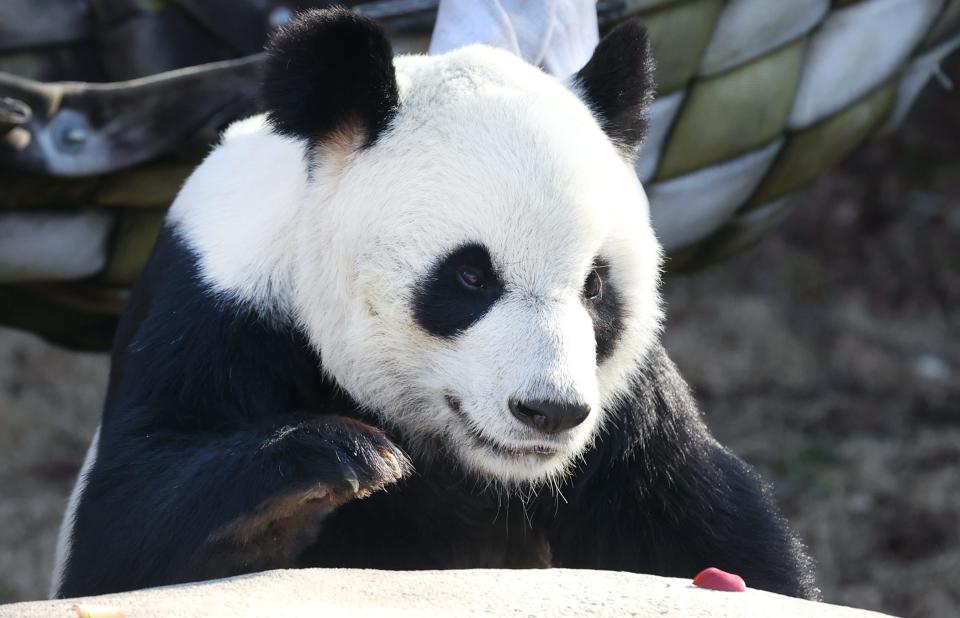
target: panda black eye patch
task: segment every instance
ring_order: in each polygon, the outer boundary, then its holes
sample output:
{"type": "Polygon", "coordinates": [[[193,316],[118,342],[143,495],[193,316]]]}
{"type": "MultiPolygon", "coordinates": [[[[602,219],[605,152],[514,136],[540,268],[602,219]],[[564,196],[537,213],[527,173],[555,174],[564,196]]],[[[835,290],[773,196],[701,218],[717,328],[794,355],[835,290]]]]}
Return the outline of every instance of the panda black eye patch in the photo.
{"type": "Polygon", "coordinates": [[[589,274],[584,284],[583,295],[586,300],[595,300],[601,297],[603,281],[600,272],[594,267],[589,274]]]}
{"type": "Polygon", "coordinates": [[[416,322],[429,333],[440,337],[453,337],[464,331],[481,318],[503,294],[503,282],[494,268],[489,251],[482,244],[470,243],[459,247],[437,261],[428,274],[418,285],[413,297],[413,311],[416,322]]]}
{"type": "Polygon", "coordinates": [[[584,304],[593,322],[597,357],[598,362],[605,360],[612,355],[623,328],[624,306],[619,294],[610,277],[610,264],[602,258],[597,258],[584,283],[582,294],[584,304]]]}

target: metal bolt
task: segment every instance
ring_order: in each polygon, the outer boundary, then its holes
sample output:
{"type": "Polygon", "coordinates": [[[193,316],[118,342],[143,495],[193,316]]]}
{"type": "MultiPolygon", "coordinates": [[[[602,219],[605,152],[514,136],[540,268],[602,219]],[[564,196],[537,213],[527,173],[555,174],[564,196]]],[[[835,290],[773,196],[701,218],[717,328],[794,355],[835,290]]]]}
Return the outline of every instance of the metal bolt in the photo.
{"type": "Polygon", "coordinates": [[[67,143],[74,144],[80,144],[86,141],[88,134],[87,130],[83,128],[71,128],[65,132],[64,139],[67,143]]]}
{"type": "Polygon", "coordinates": [[[289,7],[283,6],[277,6],[271,10],[268,17],[268,21],[271,28],[277,28],[289,22],[293,17],[294,13],[289,7]]]}
{"type": "Polygon", "coordinates": [[[54,143],[61,152],[79,155],[85,151],[94,136],[86,118],[82,113],[72,109],[62,109],[52,118],[48,128],[54,139],[54,143]]]}

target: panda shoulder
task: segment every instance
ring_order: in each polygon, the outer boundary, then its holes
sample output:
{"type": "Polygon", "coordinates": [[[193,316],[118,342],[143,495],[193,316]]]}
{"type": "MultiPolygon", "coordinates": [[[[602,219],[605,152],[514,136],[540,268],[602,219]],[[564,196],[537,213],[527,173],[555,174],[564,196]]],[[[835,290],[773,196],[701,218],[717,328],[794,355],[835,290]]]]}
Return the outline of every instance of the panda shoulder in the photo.
{"type": "Polygon", "coordinates": [[[274,132],[262,114],[233,123],[224,133],[222,139],[184,184],[168,213],[167,225],[197,258],[198,273],[213,291],[260,303],[269,301],[264,296],[275,292],[281,285],[292,257],[290,241],[307,188],[309,148],[304,140],[274,132]]]}

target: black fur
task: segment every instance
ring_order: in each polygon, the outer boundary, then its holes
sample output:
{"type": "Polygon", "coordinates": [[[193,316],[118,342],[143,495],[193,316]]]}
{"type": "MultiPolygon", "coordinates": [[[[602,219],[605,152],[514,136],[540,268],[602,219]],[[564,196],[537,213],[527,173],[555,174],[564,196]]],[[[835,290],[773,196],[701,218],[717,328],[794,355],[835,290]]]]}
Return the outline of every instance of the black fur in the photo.
{"type": "Polygon", "coordinates": [[[504,290],[502,282],[492,263],[488,250],[480,244],[472,243],[458,248],[438,261],[414,292],[413,315],[418,324],[428,332],[441,337],[453,337],[466,329],[485,315],[502,295],[504,290]],[[465,289],[458,282],[458,273],[463,266],[474,269],[483,276],[484,284],[482,288],[474,290],[465,289]]]}
{"type": "Polygon", "coordinates": [[[321,141],[338,131],[356,129],[365,131],[366,145],[371,145],[386,128],[398,105],[398,92],[391,46],[380,26],[374,21],[344,9],[304,11],[276,33],[268,44],[262,98],[272,126],[281,134],[321,141]]]}
{"type": "Polygon", "coordinates": [[[366,413],[321,375],[319,359],[297,329],[238,308],[201,288],[192,255],[170,231],[164,231],[135,290],[115,341],[112,372],[97,459],[77,510],[72,552],[59,596],[90,595],[281,567],[334,566],[411,569],[416,568],[560,566],[625,570],[688,577],[710,565],[742,574],[749,586],[816,599],[809,561],[771,502],[768,489],[744,463],[716,443],[706,430],[678,374],[661,349],[654,349],[637,379],[634,400],[614,411],[605,432],[580,467],[562,486],[563,500],[547,489],[525,503],[482,490],[436,447],[437,457],[413,462],[418,473],[396,482],[407,473],[400,440],[366,424],[366,413]],[[364,500],[350,500],[389,485],[364,500]]]}
{"type": "Polygon", "coordinates": [[[709,565],[742,575],[750,587],[811,599],[819,599],[811,561],[784,519],[778,513],[769,488],[749,466],[715,441],[702,421],[687,386],[662,347],[655,348],[636,379],[632,400],[616,412],[599,444],[587,454],[582,472],[562,488],[565,499],[556,505],[549,527],[555,567],[627,570],[679,577],[690,577],[709,565]]]}
{"type": "Polygon", "coordinates": [[[630,20],[616,27],[601,40],[587,64],[573,77],[573,81],[598,119],[603,129],[613,142],[631,154],[635,153],[646,133],[648,122],[647,111],[654,94],[654,64],[645,30],[638,22],[630,20]]]}
{"type": "MultiPolygon", "coordinates": [[[[607,426],[578,469],[563,482],[562,499],[549,488],[524,501],[482,489],[450,459],[443,444],[432,445],[431,456],[408,463],[403,440],[376,427],[368,414],[323,374],[320,358],[296,326],[238,305],[209,291],[198,279],[196,259],[174,232],[164,229],[133,293],[116,335],[97,458],[76,511],[70,556],[58,596],[91,595],[282,567],[339,566],[408,569],[419,568],[556,566],[613,569],[689,577],[712,565],[741,574],[749,586],[816,599],[809,559],[777,512],[761,479],[710,436],[673,365],[659,346],[651,352],[636,380],[633,399],[611,412],[607,426]]],[[[370,144],[387,125],[397,97],[388,44],[372,23],[344,12],[302,16],[272,43],[265,92],[272,123],[279,132],[320,139],[356,121],[363,123],[370,144]]],[[[504,290],[485,248],[469,244],[439,263],[417,292],[413,310],[420,325],[437,336],[456,336],[485,313],[504,290]],[[462,263],[485,272],[487,287],[467,293],[455,280],[462,263]]],[[[607,37],[579,78],[610,135],[624,144],[639,138],[638,115],[649,93],[631,82],[618,91],[610,83],[644,76],[646,45],[630,27],[607,37]]],[[[603,262],[597,263],[604,285],[597,299],[584,299],[593,317],[600,359],[615,349],[623,308],[603,262]]]]}
{"type": "Polygon", "coordinates": [[[404,467],[406,457],[378,430],[339,415],[352,407],[320,373],[318,359],[300,334],[208,295],[195,277],[194,258],[169,230],[164,230],[134,291],[115,338],[109,389],[101,429],[99,457],[88,478],[88,488],[76,513],[72,552],[60,595],[77,596],[234,574],[286,565],[315,534],[315,524],[274,532],[269,543],[257,544],[255,550],[241,552],[243,544],[216,537],[217,532],[269,505],[271,500],[324,483],[335,495],[350,491],[348,479],[355,478],[359,487],[378,487],[397,479],[382,455],[388,451],[404,467]]]}

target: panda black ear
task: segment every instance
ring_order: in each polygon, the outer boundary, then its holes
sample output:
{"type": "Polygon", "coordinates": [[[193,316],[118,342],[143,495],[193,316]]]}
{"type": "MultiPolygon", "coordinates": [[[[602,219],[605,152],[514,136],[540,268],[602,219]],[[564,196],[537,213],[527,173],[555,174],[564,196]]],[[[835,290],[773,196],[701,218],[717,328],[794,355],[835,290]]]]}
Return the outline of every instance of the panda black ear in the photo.
{"type": "Polygon", "coordinates": [[[572,79],[574,86],[597,117],[604,131],[619,147],[631,155],[635,154],[645,135],[648,122],[647,111],[654,95],[654,64],[645,29],[635,21],[629,21],[615,28],[600,41],[589,61],[572,79]]]}
{"type": "Polygon", "coordinates": [[[299,14],[273,35],[267,46],[267,56],[261,95],[264,108],[275,131],[285,135],[303,137],[320,142],[340,131],[364,131],[366,146],[372,145],[395,113],[399,97],[390,43],[380,26],[374,21],[342,8],[321,10],[310,10],[299,14]]]}

